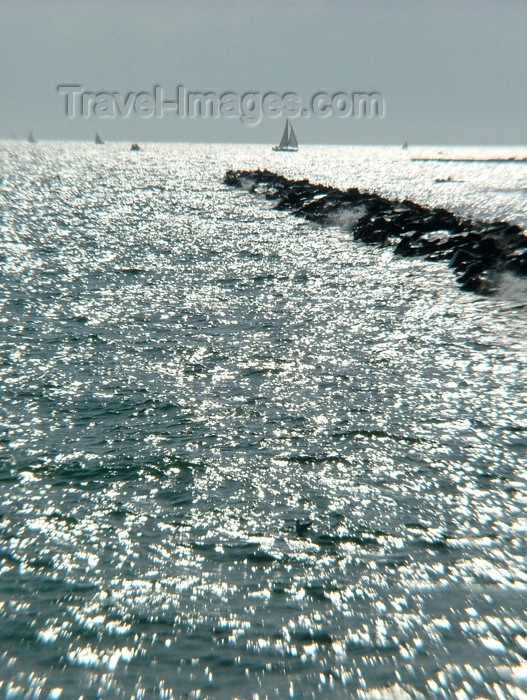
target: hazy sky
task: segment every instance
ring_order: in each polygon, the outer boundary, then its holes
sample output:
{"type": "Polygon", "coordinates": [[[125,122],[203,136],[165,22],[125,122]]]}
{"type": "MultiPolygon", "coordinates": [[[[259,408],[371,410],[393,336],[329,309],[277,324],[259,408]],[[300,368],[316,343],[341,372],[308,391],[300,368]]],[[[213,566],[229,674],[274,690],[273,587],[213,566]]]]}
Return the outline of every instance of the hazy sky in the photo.
{"type": "Polygon", "coordinates": [[[25,137],[31,127],[37,138],[91,140],[97,130],[105,140],[233,142],[272,143],[278,141],[285,117],[265,117],[254,127],[233,118],[181,118],[168,111],[161,117],[68,118],[65,113],[65,97],[57,92],[57,85],[80,84],[85,91],[126,93],[153,92],[155,84],[162,87],[166,98],[173,98],[177,84],[197,93],[295,92],[307,103],[315,93],[379,92],[384,99],[385,113],[383,119],[301,117],[293,121],[300,143],[402,143],[405,139],[414,144],[524,144],[527,136],[527,2],[523,0],[239,0],[158,1],[0,0],[0,138],[25,137]]]}

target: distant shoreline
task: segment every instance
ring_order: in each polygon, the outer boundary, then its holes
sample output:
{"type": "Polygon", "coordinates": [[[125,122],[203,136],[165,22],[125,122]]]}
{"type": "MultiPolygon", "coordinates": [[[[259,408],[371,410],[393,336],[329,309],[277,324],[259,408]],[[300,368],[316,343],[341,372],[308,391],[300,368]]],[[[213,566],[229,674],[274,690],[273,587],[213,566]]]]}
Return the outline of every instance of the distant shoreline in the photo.
{"type": "Polygon", "coordinates": [[[466,158],[433,158],[430,157],[426,158],[411,158],[411,162],[450,162],[469,163],[473,162],[482,163],[527,163],[527,158],[515,158],[511,157],[507,158],[490,158],[486,159],[466,158]]]}

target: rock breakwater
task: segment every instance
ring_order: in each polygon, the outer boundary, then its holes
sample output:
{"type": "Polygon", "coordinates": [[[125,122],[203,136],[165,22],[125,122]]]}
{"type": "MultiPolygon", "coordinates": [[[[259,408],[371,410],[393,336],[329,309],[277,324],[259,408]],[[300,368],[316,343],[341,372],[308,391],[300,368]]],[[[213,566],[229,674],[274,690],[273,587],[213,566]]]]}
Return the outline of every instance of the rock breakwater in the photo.
{"type": "Polygon", "coordinates": [[[243,188],[274,202],[277,209],[286,210],[296,215],[321,224],[331,224],[349,213],[354,222],[352,232],[355,239],[369,244],[392,247],[395,253],[404,256],[422,256],[430,260],[446,261],[454,271],[458,283],[465,290],[480,293],[490,293],[494,290],[499,273],[507,271],[520,276],[527,276],[527,233],[519,226],[505,221],[485,222],[461,217],[441,208],[428,208],[409,200],[391,200],[373,193],[362,192],[355,188],[344,191],[324,185],[314,184],[306,180],[292,180],[266,170],[249,171],[229,170],[223,181],[228,185],[243,188]]]}

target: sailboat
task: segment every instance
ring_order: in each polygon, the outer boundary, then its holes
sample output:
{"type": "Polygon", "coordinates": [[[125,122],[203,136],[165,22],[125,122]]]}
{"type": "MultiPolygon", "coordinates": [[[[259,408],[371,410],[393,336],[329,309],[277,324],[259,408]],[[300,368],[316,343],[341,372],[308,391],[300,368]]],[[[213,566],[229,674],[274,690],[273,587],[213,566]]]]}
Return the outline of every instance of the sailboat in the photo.
{"type": "Polygon", "coordinates": [[[293,128],[290,124],[289,119],[287,119],[284,131],[280,142],[278,146],[274,146],[273,149],[275,151],[279,151],[294,152],[298,150],[298,142],[295,135],[293,128]]]}
{"type": "Polygon", "coordinates": [[[33,132],[31,131],[30,131],[27,138],[27,142],[31,144],[34,144],[35,142],[35,140],[33,136],[33,132]]]}
{"type": "Polygon", "coordinates": [[[408,141],[405,141],[402,146],[402,150],[407,150],[408,148],[408,141]]]}
{"type": "Polygon", "coordinates": [[[98,145],[104,145],[104,141],[100,138],[99,134],[96,131],[95,136],[95,144],[98,145]]]}

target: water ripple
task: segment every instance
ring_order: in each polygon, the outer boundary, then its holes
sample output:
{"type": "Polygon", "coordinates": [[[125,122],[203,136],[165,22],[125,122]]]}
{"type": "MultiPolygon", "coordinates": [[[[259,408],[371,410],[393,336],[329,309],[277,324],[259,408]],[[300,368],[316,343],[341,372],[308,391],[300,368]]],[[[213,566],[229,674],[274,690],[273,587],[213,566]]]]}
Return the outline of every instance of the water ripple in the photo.
{"type": "MultiPolygon", "coordinates": [[[[426,261],[402,260],[354,242],[342,221],[323,230],[221,185],[227,168],[271,167],[292,178],[307,177],[444,207],[445,194],[423,177],[423,167],[435,178],[444,164],[409,165],[396,151],[308,149],[293,164],[257,147],[152,146],[135,155],[120,146],[2,144],[0,323],[0,483],[0,695],[7,697],[304,697],[520,697],[527,676],[526,555],[527,341],[524,291],[508,281],[496,298],[475,299],[456,289],[447,270],[426,261]],[[372,157],[385,159],[383,173],[359,165],[372,157]],[[296,518],[315,521],[304,536],[295,535],[296,518]]],[[[527,218],[513,190],[489,196],[491,187],[522,185],[521,165],[448,165],[463,170],[465,182],[448,190],[452,208],[462,216],[527,218]]]]}

